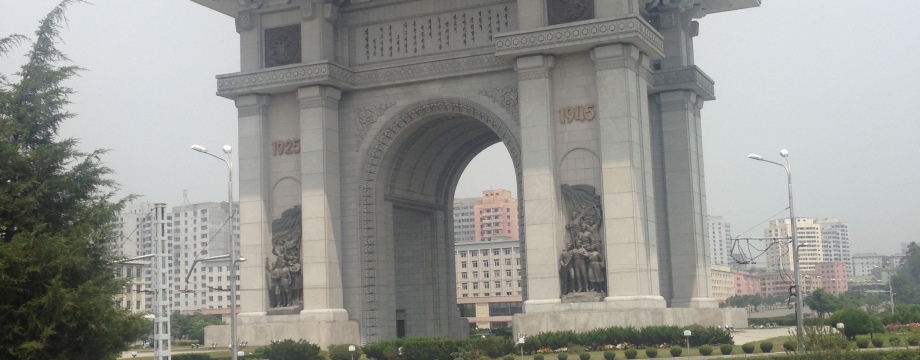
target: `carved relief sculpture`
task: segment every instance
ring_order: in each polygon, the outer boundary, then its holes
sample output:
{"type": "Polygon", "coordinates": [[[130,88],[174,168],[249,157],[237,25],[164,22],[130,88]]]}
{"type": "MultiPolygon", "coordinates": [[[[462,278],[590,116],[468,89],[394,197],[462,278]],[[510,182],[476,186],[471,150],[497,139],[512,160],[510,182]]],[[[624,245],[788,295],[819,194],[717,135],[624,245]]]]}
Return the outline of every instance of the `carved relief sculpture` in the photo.
{"type": "Polygon", "coordinates": [[[560,256],[560,279],[562,295],[587,292],[606,293],[605,263],[603,253],[603,241],[600,231],[602,223],[602,213],[600,201],[600,196],[596,195],[594,187],[589,185],[562,185],[562,192],[568,216],[566,227],[567,232],[565,241],[566,245],[560,256]]]}
{"type": "Polygon", "coordinates": [[[301,206],[296,206],[283,212],[281,218],[272,221],[272,253],[275,257],[273,262],[269,257],[265,261],[269,286],[270,308],[286,308],[295,307],[299,308],[302,304],[303,282],[301,259],[301,206]]]}
{"type": "Polygon", "coordinates": [[[553,25],[571,22],[594,19],[594,0],[547,0],[547,7],[548,21],[549,25],[553,25]]]}

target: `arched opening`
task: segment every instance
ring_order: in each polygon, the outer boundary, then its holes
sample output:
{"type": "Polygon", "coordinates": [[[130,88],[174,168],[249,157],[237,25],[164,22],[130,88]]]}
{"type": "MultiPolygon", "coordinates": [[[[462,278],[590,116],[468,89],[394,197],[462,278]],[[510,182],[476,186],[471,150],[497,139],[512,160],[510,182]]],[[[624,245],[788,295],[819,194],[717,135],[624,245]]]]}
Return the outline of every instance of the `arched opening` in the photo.
{"type": "Polygon", "coordinates": [[[361,316],[363,339],[368,342],[400,336],[459,336],[467,332],[466,322],[460,318],[456,303],[456,286],[454,262],[452,207],[454,193],[463,171],[474,157],[489,146],[500,142],[505,145],[514,162],[516,182],[520,183],[520,154],[516,139],[503,120],[482,106],[464,99],[433,99],[410,105],[391,119],[373,140],[365,160],[359,186],[360,215],[363,291],[361,316]]]}

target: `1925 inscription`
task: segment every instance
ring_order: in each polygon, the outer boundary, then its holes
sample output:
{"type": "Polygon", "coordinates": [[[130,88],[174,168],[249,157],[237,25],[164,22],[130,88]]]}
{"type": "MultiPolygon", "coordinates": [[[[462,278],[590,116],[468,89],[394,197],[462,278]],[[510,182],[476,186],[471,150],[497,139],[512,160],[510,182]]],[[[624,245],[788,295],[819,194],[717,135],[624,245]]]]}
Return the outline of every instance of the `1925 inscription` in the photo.
{"type": "Polygon", "coordinates": [[[273,156],[285,155],[292,154],[296,154],[300,153],[300,139],[292,139],[288,140],[274,141],[272,142],[273,156]]]}
{"type": "Polygon", "coordinates": [[[564,124],[573,122],[574,121],[593,121],[596,115],[594,105],[590,105],[571,106],[563,108],[559,110],[560,118],[560,122],[564,124]]]}

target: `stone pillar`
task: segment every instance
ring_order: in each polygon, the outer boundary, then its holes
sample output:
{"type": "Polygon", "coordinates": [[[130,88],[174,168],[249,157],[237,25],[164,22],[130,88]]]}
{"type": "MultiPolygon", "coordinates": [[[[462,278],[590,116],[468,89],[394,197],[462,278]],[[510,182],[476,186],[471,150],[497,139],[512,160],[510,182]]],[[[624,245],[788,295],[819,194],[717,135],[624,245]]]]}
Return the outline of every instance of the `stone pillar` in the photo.
{"type": "Polygon", "coordinates": [[[668,225],[670,240],[672,292],[671,307],[718,308],[718,302],[711,297],[710,276],[706,238],[707,234],[706,205],[699,112],[704,100],[691,91],[684,90],[666,92],[659,94],[661,105],[662,131],[666,186],[668,225]]]}
{"type": "Polygon", "coordinates": [[[300,314],[312,320],[327,321],[344,321],[349,319],[343,307],[343,295],[341,265],[341,209],[338,110],[341,93],[338,89],[326,86],[309,86],[297,90],[300,108],[302,236],[303,291],[304,309],[300,314]]]}
{"type": "Polygon", "coordinates": [[[710,273],[708,257],[706,206],[700,119],[700,111],[704,101],[713,99],[711,81],[693,65],[693,38],[698,32],[698,24],[692,20],[691,9],[672,6],[659,14],[660,31],[664,39],[666,57],[660,60],[660,73],[683,74],[667,76],[678,83],[659,84],[667,88],[658,94],[661,120],[661,133],[665,184],[663,189],[666,199],[667,226],[669,235],[671,307],[718,308],[718,301],[711,298],[710,273]]]}
{"type": "Polygon", "coordinates": [[[546,0],[517,0],[518,30],[527,30],[545,27],[547,23],[546,4],[545,5],[546,0]]]}
{"type": "Polygon", "coordinates": [[[604,229],[606,245],[607,273],[609,294],[605,301],[626,308],[652,308],[665,307],[665,301],[659,294],[657,241],[654,210],[654,200],[648,107],[647,80],[649,58],[636,47],[627,43],[596,47],[590,54],[596,65],[598,114],[600,137],[604,217],[604,229]]]}
{"type": "Polygon", "coordinates": [[[263,259],[268,258],[271,235],[271,201],[269,172],[270,160],[270,145],[267,114],[270,96],[264,95],[244,95],[234,99],[238,110],[239,145],[237,150],[239,158],[237,169],[239,177],[239,201],[240,217],[240,256],[252,260],[240,262],[240,277],[247,281],[241,281],[239,288],[241,296],[241,316],[265,315],[268,308],[268,287],[263,259]]]}
{"type": "Polygon", "coordinates": [[[560,213],[558,198],[560,192],[555,175],[556,171],[554,119],[552,105],[552,88],[550,73],[556,59],[551,56],[536,55],[518,58],[515,63],[515,69],[518,74],[518,94],[521,124],[521,148],[523,156],[524,219],[527,232],[526,250],[527,258],[527,278],[528,299],[524,302],[525,312],[535,306],[556,304],[560,303],[560,284],[558,270],[558,255],[561,250],[557,241],[562,235],[560,213]]]}
{"type": "Polygon", "coordinates": [[[335,4],[324,2],[303,1],[301,4],[301,17],[304,21],[301,22],[301,54],[303,63],[309,63],[322,60],[331,60],[334,56],[335,43],[334,28],[334,22],[337,18],[338,14],[338,8],[335,4]]]}
{"type": "Polygon", "coordinates": [[[595,0],[595,16],[597,19],[608,18],[613,18],[620,17],[632,14],[640,14],[644,6],[642,3],[646,1],[634,0],[595,0]]]}

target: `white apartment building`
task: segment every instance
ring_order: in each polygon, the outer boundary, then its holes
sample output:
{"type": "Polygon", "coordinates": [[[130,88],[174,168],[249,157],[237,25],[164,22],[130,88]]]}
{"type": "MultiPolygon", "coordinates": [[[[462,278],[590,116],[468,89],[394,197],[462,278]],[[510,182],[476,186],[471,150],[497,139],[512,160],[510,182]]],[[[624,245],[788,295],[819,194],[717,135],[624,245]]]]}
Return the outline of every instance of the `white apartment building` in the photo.
{"type": "MultiPolygon", "coordinates": [[[[228,253],[227,231],[232,231],[239,250],[239,233],[238,210],[234,210],[233,224],[228,224],[227,203],[208,202],[175,207],[165,215],[166,223],[167,247],[160,250],[168,252],[168,276],[171,283],[167,298],[173,311],[192,313],[199,311],[210,314],[229,315],[229,298],[230,276],[229,260],[195,263],[195,260],[228,253]]],[[[118,221],[120,240],[113,251],[126,258],[134,257],[153,253],[153,203],[130,204],[119,216],[118,221]]],[[[133,312],[139,305],[143,311],[151,311],[153,293],[149,291],[152,287],[150,259],[127,263],[118,267],[120,276],[138,277],[138,281],[132,282],[133,292],[143,294],[143,299],[138,299],[128,294],[117,298],[121,306],[130,306],[133,312]]]]}
{"type": "Polygon", "coordinates": [[[730,223],[726,222],[721,216],[715,216],[707,215],[708,229],[708,243],[710,263],[716,265],[726,265],[730,266],[735,263],[732,257],[732,247],[731,228],[730,223]]]}
{"type": "Polygon", "coordinates": [[[820,228],[823,254],[825,262],[845,262],[847,265],[848,274],[853,275],[851,260],[850,243],[847,224],[837,219],[827,218],[817,220],[816,223],[820,228]]]}
{"type": "Polygon", "coordinates": [[[896,257],[885,255],[880,255],[876,253],[859,253],[853,255],[850,264],[851,271],[851,276],[857,277],[874,275],[871,272],[876,268],[896,268],[896,257]]]}
{"type": "Polygon", "coordinates": [[[453,217],[454,239],[455,243],[475,242],[477,230],[475,223],[476,217],[475,205],[481,198],[455,198],[453,205],[453,217]]]}
{"type": "Polygon", "coordinates": [[[512,315],[522,311],[522,290],[520,248],[520,242],[514,239],[493,237],[491,241],[455,243],[455,261],[457,292],[457,301],[461,316],[468,318],[471,328],[480,329],[487,329],[498,326],[510,326],[512,315]]]}
{"type": "Polygon", "coordinates": [[[721,302],[734,295],[735,295],[734,275],[731,268],[726,265],[713,265],[710,267],[711,291],[712,297],[721,302]]]}
{"type": "MultiPolygon", "coordinates": [[[[816,264],[823,262],[842,262],[847,264],[848,272],[852,272],[850,268],[851,259],[848,230],[846,224],[837,219],[822,219],[816,220],[811,218],[797,217],[796,222],[798,242],[800,247],[799,252],[800,268],[802,272],[814,271],[816,264]]],[[[772,272],[792,271],[792,264],[793,254],[791,240],[791,222],[786,218],[771,221],[764,233],[766,237],[780,238],[767,250],[767,271],[772,272]]]]}
{"type": "MultiPolygon", "coordinates": [[[[193,313],[197,311],[212,314],[229,313],[230,299],[229,291],[231,283],[229,259],[196,263],[196,259],[200,259],[229,254],[228,231],[232,232],[239,258],[239,235],[238,208],[234,207],[233,221],[229,221],[227,203],[208,202],[180,206],[172,208],[172,220],[174,237],[173,246],[175,256],[173,262],[174,269],[173,288],[175,292],[172,308],[185,313],[193,313]]],[[[235,281],[239,285],[239,272],[235,281]]]]}

